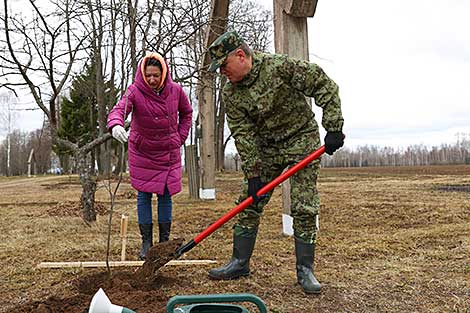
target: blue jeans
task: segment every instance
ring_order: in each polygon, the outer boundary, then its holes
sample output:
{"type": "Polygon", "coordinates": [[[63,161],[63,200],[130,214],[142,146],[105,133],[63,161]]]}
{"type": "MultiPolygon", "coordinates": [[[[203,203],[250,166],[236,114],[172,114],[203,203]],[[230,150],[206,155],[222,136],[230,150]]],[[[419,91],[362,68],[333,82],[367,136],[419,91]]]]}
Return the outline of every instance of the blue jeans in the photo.
{"type": "MultiPolygon", "coordinates": [[[[152,193],[138,191],[137,200],[138,224],[151,224],[153,219],[152,218],[152,193]]],[[[165,185],[164,195],[157,195],[158,201],[158,223],[166,223],[172,221],[172,200],[168,190],[165,185]]]]}

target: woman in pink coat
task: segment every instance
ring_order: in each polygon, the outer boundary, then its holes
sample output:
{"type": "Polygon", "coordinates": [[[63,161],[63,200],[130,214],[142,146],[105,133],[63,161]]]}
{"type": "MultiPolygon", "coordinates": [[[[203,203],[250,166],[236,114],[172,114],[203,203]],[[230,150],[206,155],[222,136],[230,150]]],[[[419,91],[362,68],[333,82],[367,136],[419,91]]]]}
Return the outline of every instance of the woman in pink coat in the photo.
{"type": "Polygon", "coordinates": [[[173,82],[166,63],[162,56],[157,53],[151,53],[142,59],[133,83],[109,114],[107,125],[114,138],[124,144],[128,138],[128,156],[131,184],[138,192],[137,201],[138,221],[142,239],[141,259],[145,259],[148,249],[153,245],[152,194],[157,194],[158,202],[158,212],[159,242],[168,241],[170,233],[172,217],[172,203],[171,196],[181,191],[181,178],[182,174],[180,148],[184,143],[188,135],[192,120],[192,109],[187,97],[181,86],[173,82]],[[124,128],[124,119],[132,112],[131,128],[129,138],[124,128]]]}

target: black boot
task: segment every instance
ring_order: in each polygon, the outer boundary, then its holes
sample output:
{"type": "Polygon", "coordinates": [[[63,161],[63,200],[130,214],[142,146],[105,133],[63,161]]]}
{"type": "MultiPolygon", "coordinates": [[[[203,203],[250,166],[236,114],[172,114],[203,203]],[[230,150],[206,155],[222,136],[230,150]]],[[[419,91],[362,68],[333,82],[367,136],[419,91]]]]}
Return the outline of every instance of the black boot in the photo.
{"type": "Polygon", "coordinates": [[[145,260],[148,251],[153,244],[153,225],[152,223],[150,224],[139,224],[139,227],[142,239],[142,245],[141,249],[140,256],[139,256],[141,260],[145,260]]]}
{"type": "Polygon", "coordinates": [[[309,244],[304,242],[296,238],[295,239],[295,246],[296,262],[297,278],[298,282],[302,287],[305,293],[310,294],[316,294],[320,293],[321,289],[321,285],[315,277],[313,273],[314,264],[315,248],[315,243],[309,244]]]}
{"type": "Polygon", "coordinates": [[[236,279],[243,276],[248,276],[250,273],[249,263],[254,247],[256,239],[256,231],[254,235],[247,237],[234,235],[233,244],[233,252],[231,260],[227,264],[223,266],[209,271],[210,278],[220,280],[225,280],[236,279]]]}
{"type": "Polygon", "coordinates": [[[166,222],[164,223],[158,223],[159,229],[159,242],[165,242],[169,240],[170,233],[171,227],[171,222],[166,222]]]}

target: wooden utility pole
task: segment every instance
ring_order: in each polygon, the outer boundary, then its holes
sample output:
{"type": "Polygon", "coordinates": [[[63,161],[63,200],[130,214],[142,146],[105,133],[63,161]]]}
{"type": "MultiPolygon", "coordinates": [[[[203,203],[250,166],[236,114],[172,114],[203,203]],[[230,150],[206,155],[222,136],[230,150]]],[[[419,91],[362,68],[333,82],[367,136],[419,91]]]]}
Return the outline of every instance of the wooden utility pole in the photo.
{"type": "Polygon", "coordinates": [[[225,32],[227,21],[230,0],[211,0],[211,12],[209,26],[205,41],[205,46],[206,50],[204,54],[202,66],[202,74],[198,89],[199,116],[201,124],[202,137],[200,141],[200,152],[201,162],[200,167],[201,171],[200,175],[201,181],[199,196],[202,199],[215,199],[215,167],[216,163],[215,142],[215,112],[214,89],[214,74],[206,71],[211,61],[207,49],[212,42],[219,36],[225,32]]]}
{"type": "MultiPolygon", "coordinates": [[[[317,0],[273,0],[274,14],[274,23],[275,47],[276,53],[280,53],[301,59],[309,60],[308,40],[307,17],[313,17],[316,9],[317,0]]],[[[293,235],[292,220],[290,208],[291,207],[290,192],[290,183],[287,179],[282,185],[283,211],[283,232],[287,235],[293,235]]]]}
{"type": "Polygon", "coordinates": [[[34,151],[34,147],[33,149],[31,149],[28,160],[28,177],[32,177],[36,172],[36,160],[34,151]]]}

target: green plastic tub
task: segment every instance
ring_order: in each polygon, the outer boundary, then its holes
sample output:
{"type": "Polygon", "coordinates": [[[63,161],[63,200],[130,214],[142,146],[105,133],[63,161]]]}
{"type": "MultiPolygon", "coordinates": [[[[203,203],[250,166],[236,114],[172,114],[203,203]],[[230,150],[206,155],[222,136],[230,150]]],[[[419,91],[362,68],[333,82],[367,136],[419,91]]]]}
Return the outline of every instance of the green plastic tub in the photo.
{"type": "Polygon", "coordinates": [[[250,302],[255,304],[261,313],[267,313],[267,309],[263,301],[258,297],[252,294],[245,293],[243,294],[222,294],[200,295],[185,295],[172,297],[168,302],[166,308],[166,313],[246,313],[250,313],[247,309],[240,305],[226,303],[229,302],[250,302]],[[189,304],[184,306],[176,307],[179,304],[189,304]]]}

